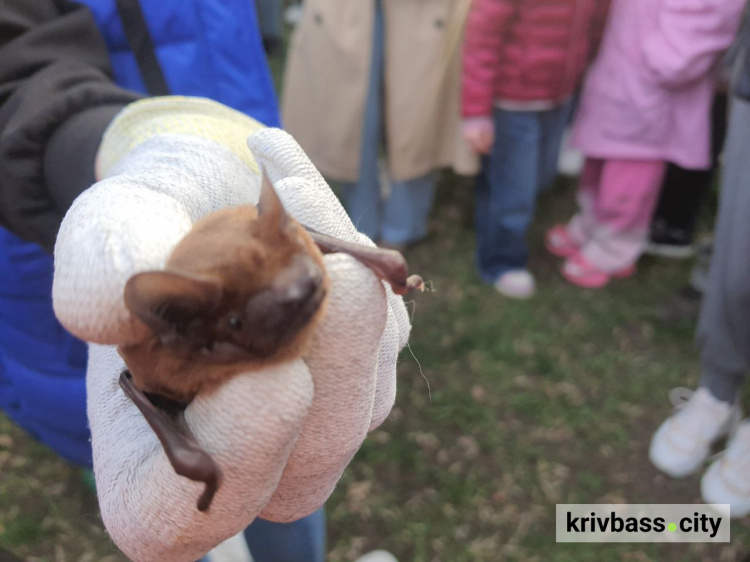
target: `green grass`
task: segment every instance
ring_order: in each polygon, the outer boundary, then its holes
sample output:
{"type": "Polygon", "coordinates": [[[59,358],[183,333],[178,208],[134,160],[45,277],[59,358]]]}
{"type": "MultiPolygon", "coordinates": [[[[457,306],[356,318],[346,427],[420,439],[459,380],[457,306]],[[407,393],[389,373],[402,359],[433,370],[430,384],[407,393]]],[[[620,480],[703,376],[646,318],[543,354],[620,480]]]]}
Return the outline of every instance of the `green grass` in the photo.
{"type": "Polygon", "coordinates": [[[95,497],[82,483],[79,470],[68,465],[17,428],[0,413],[0,561],[4,560],[3,551],[10,551],[29,561],[98,561],[113,562],[125,559],[112,545],[105,534],[99,516],[95,497]]]}
{"type": "MultiPolygon", "coordinates": [[[[554,538],[554,503],[690,503],[699,501],[698,476],[675,482],[659,474],[647,461],[647,447],[652,431],[670,411],[666,393],[674,386],[694,386],[699,372],[691,325],[668,327],[654,322],[649,312],[684,283],[690,264],[645,259],[637,276],[599,291],[584,291],[566,284],[555,270],[559,263],[541,250],[542,229],[568,216],[573,207],[571,186],[561,185],[543,197],[532,237],[531,267],[539,279],[539,296],[528,302],[508,301],[480,282],[474,270],[470,182],[445,175],[431,225],[432,238],[408,253],[411,269],[427,278],[434,292],[414,296],[411,350],[400,357],[398,402],[389,420],[370,436],[346,472],[328,505],[330,561],[346,561],[372,548],[388,548],[404,562],[527,560],[734,560],[748,553],[750,519],[733,523],[731,545],[557,545],[554,538]]],[[[73,470],[0,417],[0,546],[31,560],[122,560],[101,529],[94,498],[73,470]]]]}
{"type": "Polygon", "coordinates": [[[659,474],[647,461],[647,447],[652,432],[669,412],[667,393],[674,386],[695,386],[698,366],[691,325],[665,326],[654,322],[650,311],[685,283],[690,264],[645,259],[636,278],[618,282],[601,291],[584,291],[566,284],[557,272],[558,262],[540,248],[543,229],[569,216],[573,209],[572,186],[563,183],[543,197],[532,237],[531,267],[539,281],[539,296],[528,302],[508,301],[480,283],[473,267],[470,182],[447,176],[441,187],[430,241],[409,253],[410,266],[430,280],[436,292],[416,297],[411,348],[422,367],[407,353],[402,358],[396,414],[368,441],[347,472],[330,505],[334,560],[346,560],[351,550],[388,547],[403,560],[593,560],[736,559],[750,538],[747,520],[734,523],[730,546],[680,545],[556,545],[554,541],[554,503],[689,503],[700,501],[697,477],[675,482],[659,474]],[[431,402],[421,372],[430,380],[431,402]],[[349,490],[368,490],[365,499],[349,490]]]}

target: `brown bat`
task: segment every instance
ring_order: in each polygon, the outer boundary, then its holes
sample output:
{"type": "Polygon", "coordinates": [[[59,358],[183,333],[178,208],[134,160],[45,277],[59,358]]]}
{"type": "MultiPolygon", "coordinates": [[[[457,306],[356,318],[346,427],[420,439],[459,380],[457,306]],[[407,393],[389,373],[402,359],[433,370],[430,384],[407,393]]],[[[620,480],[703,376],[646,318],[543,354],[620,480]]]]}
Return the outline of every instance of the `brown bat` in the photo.
{"type": "Polygon", "coordinates": [[[184,420],[184,409],[197,394],[211,391],[234,375],[302,357],[318,320],[324,315],[328,281],[321,253],[343,252],[352,255],[389,283],[398,295],[424,286],[420,276],[409,276],[405,260],[398,252],[344,242],[303,227],[285,211],[273,187],[264,172],[259,204],[220,209],[198,221],[172,252],[163,271],[140,272],[129,279],[124,290],[125,305],[142,323],[139,341],[117,348],[129,369],[121,373],[120,384],[157,435],[176,473],[207,484],[198,502],[198,510],[207,510],[220,483],[220,470],[211,457],[199,445],[184,420]]]}

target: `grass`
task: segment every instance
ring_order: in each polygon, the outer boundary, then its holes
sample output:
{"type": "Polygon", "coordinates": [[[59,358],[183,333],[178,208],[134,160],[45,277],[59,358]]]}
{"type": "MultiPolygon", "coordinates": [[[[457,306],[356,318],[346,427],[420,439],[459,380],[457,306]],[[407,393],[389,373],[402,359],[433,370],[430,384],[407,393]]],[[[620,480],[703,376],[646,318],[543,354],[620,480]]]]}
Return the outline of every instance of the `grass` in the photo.
{"type": "MultiPolygon", "coordinates": [[[[429,240],[409,253],[411,268],[426,277],[435,291],[415,297],[411,304],[414,321],[410,350],[401,355],[398,402],[388,421],[367,439],[328,504],[330,561],[347,561],[370,549],[388,548],[403,562],[530,560],[737,560],[748,554],[750,519],[734,522],[731,545],[555,544],[554,503],[699,503],[698,476],[675,482],[659,474],[647,461],[648,439],[669,411],[667,393],[672,386],[695,386],[699,369],[691,325],[666,326],[653,322],[649,311],[684,283],[690,264],[645,259],[637,276],[592,293],[567,285],[556,271],[558,263],[540,248],[543,229],[573,212],[572,186],[561,184],[543,197],[531,241],[531,267],[539,279],[539,296],[529,302],[510,302],[480,283],[474,269],[470,182],[447,175],[440,187],[429,240]]],[[[123,560],[102,531],[94,498],[75,472],[0,416],[0,546],[28,560],[123,560]]]]}
{"type": "Polygon", "coordinates": [[[473,267],[470,184],[449,178],[441,187],[432,240],[409,254],[412,269],[429,277],[436,292],[417,298],[411,347],[433,389],[431,403],[418,365],[408,354],[403,356],[399,376],[400,389],[395,414],[363,447],[331,501],[331,523],[335,560],[345,560],[353,552],[384,545],[404,560],[669,560],[738,559],[750,537],[747,519],[732,524],[733,542],[728,546],[682,545],[556,545],[554,537],[554,503],[698,503],[698,477],[675,482],[659,474],[647,461],[647,447],[652,432],[670,411],[666,393],[674,386],[694,386],[699,371],[691,325],[665,326],[654,323],[650,311],[684,283],[689,265],[644,259],[638,276],[593,293],[567,285],[556,271],[558,262],[541,251],[542,229],[569,216],[573,208],[570,186],[561,185],[543,198],[532,237],[531,266],[539,280],[540,295],[528,303],[505,300],[480,283],[473,267]],[[350,490],[367,490],[365,499],[350,490]]]}

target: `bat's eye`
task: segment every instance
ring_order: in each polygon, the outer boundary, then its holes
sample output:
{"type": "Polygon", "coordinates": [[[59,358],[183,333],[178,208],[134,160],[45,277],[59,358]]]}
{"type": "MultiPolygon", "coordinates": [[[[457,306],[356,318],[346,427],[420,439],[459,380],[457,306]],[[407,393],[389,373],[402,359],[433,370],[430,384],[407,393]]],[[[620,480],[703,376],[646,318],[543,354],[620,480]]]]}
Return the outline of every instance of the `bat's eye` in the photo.
{"type": "Polygon", "coordinates": [[[243,326],[242,320],[237,316],[233,315],[228,317],[228,324],[231,329],[237,331],[241,330],[243,326]]]}

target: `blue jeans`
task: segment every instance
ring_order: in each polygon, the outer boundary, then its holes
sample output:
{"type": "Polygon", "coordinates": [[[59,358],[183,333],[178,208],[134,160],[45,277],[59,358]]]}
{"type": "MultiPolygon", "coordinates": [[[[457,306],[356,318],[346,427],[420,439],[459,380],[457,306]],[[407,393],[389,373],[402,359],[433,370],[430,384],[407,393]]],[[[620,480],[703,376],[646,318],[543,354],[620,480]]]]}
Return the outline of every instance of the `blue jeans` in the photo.
{"type": "MultiPolygon", "coordinates": [[[[245,538],[254,562],[324,562],[326,546],[326,526],[324,508],[321,508],[312,514],[300,520],[290,523],[274,523],[257,518],[244,532],[245,538]]],[[[205,558],[198,562],[207,562],[209,558],[205,558]]]]}
{"type": "Polygon", "coordinates": [[[381,239],[388,244],[404,244],[419,240],[427,235],[427,223],[434,195],[435,176],[433,172],[417,178],[390,183],[390,195],[384,202],[381,197],[380,173],[378,165],[378,157],[382,141],[383,122],[384,46],[384,21],[381,2],[377,0],[376,5],[370,75],[365,108],[359,175],[359,181],[342,183],[345,207],[356,228],[374,240],[381,239]]]}
{"type": "Polygon", "coordinates": [[[536,111],[512,111],[496,108],[494,112],[495,140],[491,153],[482,159],[482,169],[477,178],[475,189],[475,221],[477,233],[477,267],[484,282],[493,283],[506,272],[526,268],[528,259],[527,231],[534,214],[538,194],[552,184],[557,174],[557,164],[563,132],[568,122],[573,103],[569,101],[550,110],[536,111]]]}

